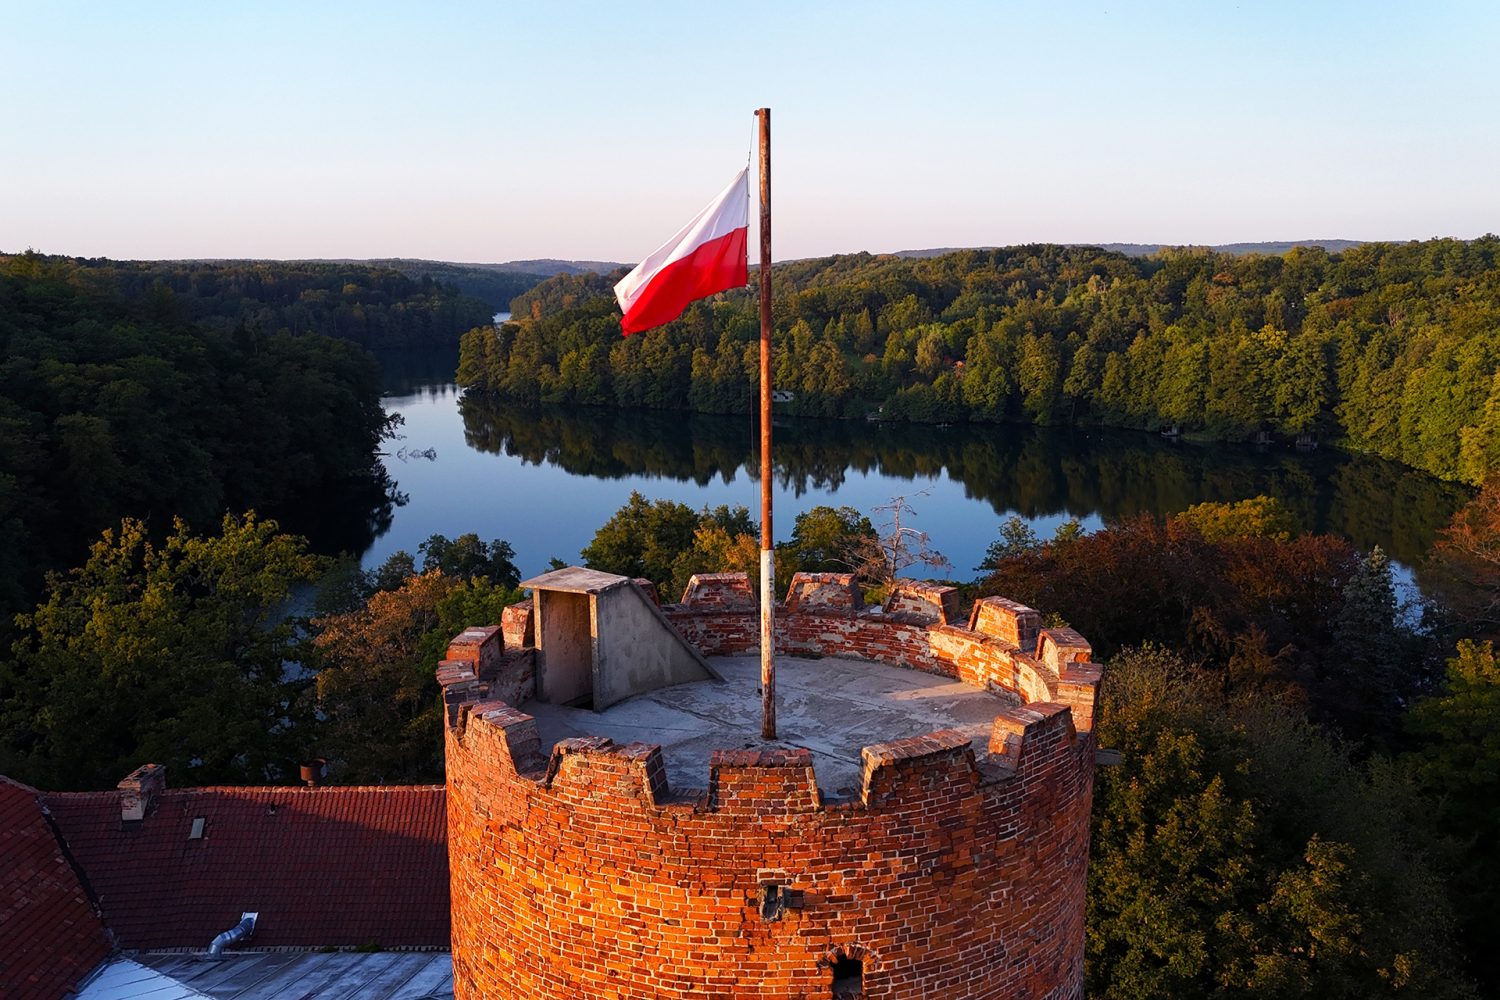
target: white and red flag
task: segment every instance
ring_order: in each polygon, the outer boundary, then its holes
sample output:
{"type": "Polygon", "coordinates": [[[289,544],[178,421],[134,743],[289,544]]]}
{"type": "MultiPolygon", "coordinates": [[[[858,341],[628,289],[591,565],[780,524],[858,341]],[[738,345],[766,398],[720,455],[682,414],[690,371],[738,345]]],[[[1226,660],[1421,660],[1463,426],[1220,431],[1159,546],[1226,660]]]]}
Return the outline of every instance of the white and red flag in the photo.
{"type": "Polygon", "coordinates": [[[622,333],[626,335],[659,326],[677,318],[691,301],[748,284],[747,235],[748,225],[748,166],[698,215],[613,287],[622,312],[622,333]]]}

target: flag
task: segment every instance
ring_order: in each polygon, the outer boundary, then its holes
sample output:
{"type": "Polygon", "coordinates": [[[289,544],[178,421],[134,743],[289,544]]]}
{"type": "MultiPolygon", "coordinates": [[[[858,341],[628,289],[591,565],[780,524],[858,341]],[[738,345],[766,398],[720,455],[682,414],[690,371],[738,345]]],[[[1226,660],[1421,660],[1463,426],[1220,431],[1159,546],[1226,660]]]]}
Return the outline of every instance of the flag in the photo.
{"type": "Polygon", "coordinates": [[[659,326],[677,318],[691,301],[748,283],[747,239],[748,227],[748,166],[696,217],[613,287],[622,312],[622,332],[626,335],[659,326]]]}

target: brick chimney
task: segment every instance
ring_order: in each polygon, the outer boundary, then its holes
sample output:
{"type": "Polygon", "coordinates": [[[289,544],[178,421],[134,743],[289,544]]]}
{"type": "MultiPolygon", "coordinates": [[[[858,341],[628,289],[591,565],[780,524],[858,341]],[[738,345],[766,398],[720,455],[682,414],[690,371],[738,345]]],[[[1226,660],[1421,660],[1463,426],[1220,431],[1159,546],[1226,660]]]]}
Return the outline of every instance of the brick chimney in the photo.
{"type": "Polygon", "coordinates": [[[142,821],[154,806],[156,797],[166,790],[166,765],[148,763],[134,770],[118,783],[117,787],[121,793],[121,819],[123,823],[142,821]]]}

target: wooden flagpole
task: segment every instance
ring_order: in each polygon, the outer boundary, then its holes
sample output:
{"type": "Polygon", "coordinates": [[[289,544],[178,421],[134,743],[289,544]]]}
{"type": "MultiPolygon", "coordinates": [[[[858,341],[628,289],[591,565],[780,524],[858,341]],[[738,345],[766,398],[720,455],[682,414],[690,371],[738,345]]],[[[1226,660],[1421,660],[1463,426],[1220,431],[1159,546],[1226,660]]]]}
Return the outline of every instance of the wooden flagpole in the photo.
{"type": "Polygon", "coordinates": [[[771,208],[770,163],[770,108],[761,108],[755,112],[759,120],[760,222],[760,434],[761,534],[760,568],[761,680],[763,708],[762,738],[776,740],[774,610],[774,558],[772,516],[772,501],[771,344],[772,317],[771,308],[771,208]]]}

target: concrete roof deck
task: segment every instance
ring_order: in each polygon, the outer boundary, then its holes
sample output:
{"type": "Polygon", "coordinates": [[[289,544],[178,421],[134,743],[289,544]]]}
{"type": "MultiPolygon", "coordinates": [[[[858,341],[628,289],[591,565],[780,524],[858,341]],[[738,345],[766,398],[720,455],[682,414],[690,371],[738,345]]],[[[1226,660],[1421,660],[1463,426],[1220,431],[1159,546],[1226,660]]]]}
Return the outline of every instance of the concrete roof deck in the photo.
{"type": "Polygon", "coordinates": [[[521,582],[519,587],[529,590],[541,589],[581,594],[596,593],[630,582],[631,578],[582,567],[574,566],[551,571],[521,582]]]}
{"type": "Polygon", "coordinates": [[[705,788],[713,750],[806,747],[812,752],[818,784],[824,794],[846,796],[859,787],[862,770],[861,749],[868,745],[949,728],[969,734],[978,756],[986,754],[993,720],[1002,708],[1021,703],[1016,698],[924,672],[851,659],[777,657],[778,741],[762,741],[759,656],[709,658],[724,682],[696,681],[637,695],[600,712],[532,701],[521,707],[536,720],[545,753],[560,739],[581,736],[606,736],[621,745],[636,741],[662,744],[668,778],[674,789],[705,788]]]}

